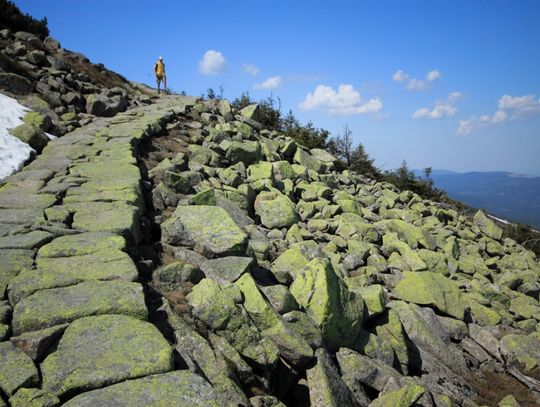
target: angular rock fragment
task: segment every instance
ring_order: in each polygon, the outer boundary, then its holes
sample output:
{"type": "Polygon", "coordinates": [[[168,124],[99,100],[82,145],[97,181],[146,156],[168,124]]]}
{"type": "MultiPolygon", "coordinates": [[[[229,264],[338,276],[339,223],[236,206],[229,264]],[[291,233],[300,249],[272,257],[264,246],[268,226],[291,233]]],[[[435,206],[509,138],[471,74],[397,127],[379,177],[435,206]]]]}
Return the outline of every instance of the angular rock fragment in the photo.
{"type": "Polygon", "coordinates": [[[0,389],[10,397],[21,387],[31,387],[39,385],[39,374],[37,369],[32,360],[24,353],[10,342],[0,342],[0,389]]]}
{"type": "Polygon", "coordinates": [[[178,206],[172,216],[162,225],[163,231],[163,240],[167,243],[174,245],[184,245],[194,247],[195,250],[208,257],[212,257],[230,255],[240,255],[244,253],[247,243],[247,236],[236,224],[227,213],[224,209],[213,206],[201,206],[178,206]]]}

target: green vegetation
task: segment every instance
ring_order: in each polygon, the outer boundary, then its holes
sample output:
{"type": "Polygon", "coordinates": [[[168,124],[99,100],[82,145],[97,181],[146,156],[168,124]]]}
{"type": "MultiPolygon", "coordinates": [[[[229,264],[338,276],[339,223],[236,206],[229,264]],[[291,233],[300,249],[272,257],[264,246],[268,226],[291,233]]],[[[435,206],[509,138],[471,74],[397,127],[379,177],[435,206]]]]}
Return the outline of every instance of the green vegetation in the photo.
{"type": "Polygon", "coordinates": [[[520,244],[529,250],[533,251],[537,256],[540,256],[540,232],[533,229],[528,225],[518,223],[516,224],[511,224],[503,226],[504,233],[504,237],[508,237],[513,239],[520,244]]]}
{"type": "Polygon", "coordinates": [[[47,18],[45,17],[40,20],[35,19],[27,13],[23,14],[17,6],[12,1],[6,0],[0,0],[0,29],[9,29],[15,32],[20,31],[25,31],[34,34],[40,38],[43,39],[49,35],[49,30],[47,24],[47,18]]]}

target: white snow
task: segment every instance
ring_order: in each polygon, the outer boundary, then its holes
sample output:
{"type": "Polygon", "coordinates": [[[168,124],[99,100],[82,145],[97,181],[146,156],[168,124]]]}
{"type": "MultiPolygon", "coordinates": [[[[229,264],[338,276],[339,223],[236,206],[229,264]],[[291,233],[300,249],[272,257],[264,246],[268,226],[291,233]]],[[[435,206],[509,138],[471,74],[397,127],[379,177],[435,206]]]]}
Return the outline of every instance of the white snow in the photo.
{"type": "Polygon", "coordinates": [[[9,134],[9,129],[17,126],[23,123],[22,118],[29,109],[21,105],[14,99],[0,93],[0,181],[21,168],[34,150],[27,144],[21,141],[15,137],[9,134]]]}
{"type": "Polygon", "coordinates": [[[500,218],[497,217],[490,214],[487,214],[487,216],[504,224],[513,224],[513,223],[507,220],[500,218]]]}

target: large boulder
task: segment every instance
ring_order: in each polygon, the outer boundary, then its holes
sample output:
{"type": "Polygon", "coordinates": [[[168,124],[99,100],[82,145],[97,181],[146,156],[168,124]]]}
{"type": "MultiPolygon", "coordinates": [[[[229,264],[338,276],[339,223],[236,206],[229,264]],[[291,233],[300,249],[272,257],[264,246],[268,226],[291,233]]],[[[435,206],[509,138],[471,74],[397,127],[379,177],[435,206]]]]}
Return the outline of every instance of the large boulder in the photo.
{"type": "Polygon", "coordinates": [[[184,245],[192,247],[198,252],[208,257],[231,255],[242,255],[245,251],[248,239],[247,235],[240,229],[225,210],[220,207],[201,205],[193,206],[178,206],[172,215],[162,226],[164,242],[173,245],[184,245]]]}
{"type": "Polygon", "coordinates": [[[537,334],[526,335],[511,334],[503,337],[500,342],[500,353],[507,363],[512,365],[523,366],[526,371],[531,371],[540,366],[540,340],[537,334]]]}
{"type": "Polygon", "coordinates": [[[0,89],[3,89],[15,94],[21,95],[25,95],[29,93],[32,89],[32,85],[30,81],[22,76],[12,73],[0,72],[0,89]]]}
{"type": "Polygon", "coordinates": [[[34,126],[30,124],[22,124],[10,130],[10,134],[27,144],[34,149],[40,153],[48,143],[49,139],[42,130],[38,127],[34,126]]]}
{"type": "Polygon", "coordinates": [[[487,217],[483,211],[478,211],[474,216],[473,221],[474,225],[478,227],[484,234],[493,239],[500,240],[502,237],[503,232],[501,228],[497,226],[495,222],[487,217]]]}
{"type": "Polygon", "coordinates": [[[246,359],[257,366],[274,366],[279,357],[279,351],[271,340],[263,336],[257,327],[253,324],[242,306],[243,296],[239,288],[233,284],[220,285],[215,281],[208,279],[204,279],[196,285],[187,297],[189,303],[193,308],[192,312],[195,317],[202,321],[215,332],[222,336],[246,359]]]}
{"type": "Polygon", "coordinates": [[[144,297],[141,284],[136,283],[117,281],[87,281],[76,285],[39,291],[18,302],[14,309],[13,316],[13,330],[15,334],[37,330],[73,321],[80,318],[92,315],[111,314],[118,314],[127,315],[141,319],[147,319],[147,311],[144,301],[144,297]]]}
{"type": "Polygon", "coordinates": [[[300,305],[304,307],[309,315],[319,326],[329,349],[335,350],[341,347],[353,347],[357,346],[363,320],[364,310],[364,301],[359,295],[349,290],[345,284],[335,272],[329,260],[316,258],[311,261],[301,270],[297,274],[295,279],[290,288],[291,293],[300,305]]]}
{"type": "Polygon", "coordinates": [[[259,104],[252,104],[247,106],[240,110],[240,114],[245,117],[249,119],[251,119],[258,122],[260,119],[261,110],[259,104]]]}
{"type": "Polygon", "coordinates": [[[209,383],[200,376],[188,371],[175,371],[169,373],[154,375],[134,380],[130,380],[100,389],[81,394],[63,405],[67,407],[86,407],[119,405],[137,407],[155,406],[186,407],[218,407],[223,405],[217,392],[209,383]]]}
{"type": "Polygon", "coordinates": [[[293,245],[279,256],[277,258],[272,264],[271,271],[278,281],[283,284],[290,284],[295,277],[298,271],[304,267],[312,260],[317,257],[322,257],[324,256],[318,245],[315,241],[306,241],[304,242],[300,242],[293,245]]]}
{"type": "Polygon", "coordinates": [[[368,399],[364,398],[359,400],[350,390],[340,376],[338,371],[331,357],[325,350],[321,348],[316,351],[317,364],[306,372],[308,382],[311,405],[316,406],[339,407],[343,406],[358,407],[365,404],[368,399]]]}
{"type": "Polygon", "coordinates": [[[313,351],[307,342],[294,330],[289,328],[281,316],[264,299],[250,274],[245,274],[234,284],[240,288],[244,297],[244,307],[248,313],[251,319],[261,332],[263,336],[270,338],[275,344],[279,350],[281,357],[295,366],[304,366],[313,356],[313,351]]]}
{"type": "Polygon", "coordinates": [[[395,288],[394,293],[400,298],[406,301],[421,305],[429,305],[434,307],[444,313],[459,319],[463,321],[466,306],[459,288],[455,282],[440,274],[432,272],[403,272],[403,278],[395,288]]]}
{"type": "Polygon", "coordinates": [[[91,390],[126,380],[169,371],[173,369],[173,357],[171,347],[155,326],[147,322],[123,315],[102,315],[80,319],[70,324],[59,343],[57,350],[46,358],[40,366],[43,377],[43,388],[59,396],[91,390]]]}
{"type": "Polygon", "coordinates": [[[257,197],[255,201],[255,212],[261,219],[261,223],[265,226],[271,229],[276,228],[290,227],[298,221],[298,216],[296,212],[295,207],[291,200],[287,196],[274,192],[261,192],[257,197]]]}

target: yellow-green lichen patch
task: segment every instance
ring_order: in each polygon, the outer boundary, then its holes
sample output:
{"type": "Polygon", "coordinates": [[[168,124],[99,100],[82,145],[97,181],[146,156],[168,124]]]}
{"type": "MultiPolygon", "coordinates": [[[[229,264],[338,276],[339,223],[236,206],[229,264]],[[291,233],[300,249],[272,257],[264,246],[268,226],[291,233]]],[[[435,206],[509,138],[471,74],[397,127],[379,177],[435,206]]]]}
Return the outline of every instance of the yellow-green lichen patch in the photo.
{"type": "Polygon", "coordinates": [[[50,391],[60,397],[67,394],[95,389],[125,380],[171,371],[173,367],[172,349],[156,327],[149,323],[131,317],[120,315],[102,315],[77,320],[67,328],[55,352],[48,356],[41,365],[43,380],[43,389],[50,391]]]}
{"type": "Polygon", "coordinates": [[[136,283],[116,281],[87,281],[76,285],[72,286],[39,291],[23,299],[15,306],[13,314],[13,330],[16,335],[24,332],[36,330],[73,321],[80,318],[92,315],[111,314],[129,315],[141,319],[147,319],[147,312],[141,285],[136,283]]]}
{"type": "Polygon", "coordinates": [[[20,387],[31,387],[39,384],[39,375],[36,367],[30,357],[14,346],[10,341],[5,342],[0,342],[0,389],[9,396],[13,395],[20,387]]]}
{"type": "Polygon", "coordinates": [[[75,397],[66,403],[64,407],[92,407],[109,405],[120,399],[123,405],[134,407],[219,407],[223,405],[216,391],[201,377],[191,372],[184,370],[150,376],[134,380],[130,380],[101,389],[88,392],[75,397]]]}
{"type": "Polygon", "coordinates": [[[430,272],[403,272],[404,279],[398,283],[394,291],[403,300],[417,304],[424,305],[432,305],[442,312],[452,316],[461,320],[463,319],[466,306],[463,300],[461,292],[455,282],[444,276],[438,273],[430,272]]]}
{"type": "Polygon", "coordinates": [[[49,258],[45,257],[38,257],[36,262],[37,270],[26,270],[11,280],[9,287],[9,300],[14,304],[33,293],[41,290],[74,285],[84,281],[93,280],[100,280],[105,281],[112,280],[135,281],[138,277],[138,271],[133,261],[127,253],[113,249],[105,249],[98,252],[79,256],[49,258]]]}
{"type": "Polygon", "coordinates": [[[239,228],[231,217],[224,209],[214,206],[196,205],[194,206],[178,206],[173,214],[162,226],[165,242],[175,245],[186,245],[193,246],[195,250],[209,257],[228,255],[240,255],[244,253],[248,239],[246,234],[239,228]]]}
{"type": "Polygon", "coordinates": [[[123,250],[126,246],[125,238],[106,232],[90,232],[73,235],[63,236],[55,239],[50,243],[42,247],[38,253],[38,257],[60,257],[77,256],[94,253],[106,249],[112,249],[123,250]]]}

